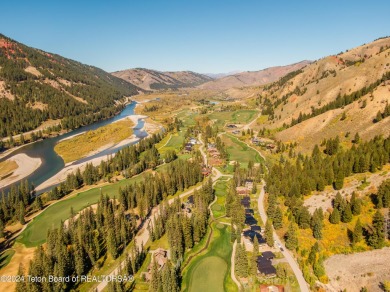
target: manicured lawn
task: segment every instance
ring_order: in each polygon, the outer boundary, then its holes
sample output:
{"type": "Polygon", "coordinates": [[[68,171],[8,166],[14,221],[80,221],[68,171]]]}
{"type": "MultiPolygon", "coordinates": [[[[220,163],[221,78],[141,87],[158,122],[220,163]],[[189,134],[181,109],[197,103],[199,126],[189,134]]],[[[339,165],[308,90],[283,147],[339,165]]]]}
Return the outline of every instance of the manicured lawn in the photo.
{"type": "Polygon", "coordinates": [[[38,246],[46,241],[47,231],[51,228],[56,228],[60,226],[61,221],[64,221],[69,218],[71,206],[76,213],[90,205],[97,203],[101,193],[109,195],[111,197],[118,196],[119,187],[123,187],[129,183],[139,181],[143,179],[144,174],[143,174],[133,178],[122,180],[113,184],[102,186],[100,192],[100,187],[94,188],[84,192],[79,193],[72,197],[49,206],[46,210],[36,217],[33,220],[16,240],[24,244],[28,247],[38,246]]]}
{"type": "Polygon", "coordinates": [[[232,245],[230,241],[230,232],[227,225],[220,226],[220,229],[215,226],[219,223],[213,223],[212,226],[214,234],[207,252],[206,253],[195,258],[191,261],[190,265],[185,268],[183,272],[182,291],[200,291],[204,292],[223,291],[237,291],[237,287],[232,280],[230,276],[232,245]]]}
{"type": "Polygon", "coordinates": [[[239,110],[235,111],[219,112],[214,112],[208,115],[211,120],[216,120],[216,124],[219,126],[223,126],[227,123],[245,124],[248,123],[255,118],[255,117],[258,112],[255,110],[239,110]]]}
{"type": "Polygon", "coordinates": [[[193,292],[201,291],[206,292],[213,292],[224,291],[223,284],[225,276],[227,269],[227,263],[221,258],[216,256],[213,256],[202,259],[194,269],[191,279],[189,289],[188,291],[193,292]]]}
{"type": "Polygon", "coordinates": [[[229,160],[232,161],[238,161],[242,167],[247,167],[249,161],[254,161],[252,162],[257,163],[262,162],[262,159],[260,155],[253,149],[249,147],[244,143],[240,141],[235,137],[228,134],[224,134],[223,136],[222,134],[222,139],[226,146],[226,149],[229,155],[229,160]]]}
{"type": "Polygon", "coordinates": [[[227,181],[218,181],[214,187],[215,191],[215,195],[217,196],[217,201],[213,204],[211,208],[213,213],[214,218],[217,218],[221,216],[225,215],[226,210],[225,207],[226,199],[227,185],[227,181]]]}
{"type": "Polygon", "coordinates": [[[8,265],[11,260],[13,255],[15,254],[15,250],[11,249],[8,249],[0,254],[0,269],[8,265]]]}

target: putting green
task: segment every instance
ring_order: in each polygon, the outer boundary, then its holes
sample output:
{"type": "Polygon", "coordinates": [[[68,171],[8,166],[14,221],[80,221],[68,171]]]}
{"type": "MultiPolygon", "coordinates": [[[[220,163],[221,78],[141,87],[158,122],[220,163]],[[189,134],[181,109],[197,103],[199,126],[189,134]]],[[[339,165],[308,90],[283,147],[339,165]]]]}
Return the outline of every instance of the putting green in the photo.
{"type": "Polygon", "coordinates": [[[221,258],[216,256],[212,256],[203,259],[198,263],[193,272],[190,281],[190,285],[189,292],[196,292],[200,291],[205,292],[215,292],[224,291],[224,280],[227,269],[227,263],[221,258]]]}

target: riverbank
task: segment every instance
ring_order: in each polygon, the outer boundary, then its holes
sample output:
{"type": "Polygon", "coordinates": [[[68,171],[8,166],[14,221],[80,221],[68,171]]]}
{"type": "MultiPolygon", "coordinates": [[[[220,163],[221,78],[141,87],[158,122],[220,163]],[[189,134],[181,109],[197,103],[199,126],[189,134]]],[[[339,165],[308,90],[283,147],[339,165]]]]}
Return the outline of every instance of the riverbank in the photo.
{"type": "MultiPolygon", "coordinates": [[[[112,148],[119,148],[123,146],[128,144],[137,142],[140,139],[133,135],[129,138],[125,139],[120,142],[116,144],[110,144],[102,147],[97,150],[91,152],[88,156],[84,158],[82,163],[77,163],[77,161],[70,162],[66,164],[64,168],[47,180],[41,184],[36,187],[36,191],[41,191],[50,187],[58,184],[66,180],[67,175],[73,173],[79,169],[83,171],[88,163],[92,163],[93,167],[99,165],[101,161],[105,161],[109,158],[105,155],[93,158],[96,154],[112,148]]],[[[110,155],[114,156],[115,154],[110,155]]]]}
{"type": "Polygon", "coordinates": [[[25,178],[35,171],[42,164],[42,160],[39,158],[33,158],[25,154],[21,153],[13,156],[9,159],[9,161],[13,161],[17,164],[17,168],[13,171],[11,175],[8,176],[1,180],[0,181],[0,188],[2,188],[10,185],[20,180],[25,178]]]}

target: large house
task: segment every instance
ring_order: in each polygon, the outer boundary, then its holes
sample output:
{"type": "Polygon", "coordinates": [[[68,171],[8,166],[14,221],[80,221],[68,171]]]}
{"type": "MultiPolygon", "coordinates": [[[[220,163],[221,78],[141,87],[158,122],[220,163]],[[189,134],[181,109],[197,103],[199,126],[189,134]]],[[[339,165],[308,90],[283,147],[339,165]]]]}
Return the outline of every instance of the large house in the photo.
{"type": "Polygon", "coordinates": [[[261,256],[258,256],[257,261],[257,266],[258,272],[268,278],[275,277],[276,275],[276,270],[274,266],[272,264],[272,259],[276,256],[270,251],[265,251],[267,252],[263,252],[261,256]]]}

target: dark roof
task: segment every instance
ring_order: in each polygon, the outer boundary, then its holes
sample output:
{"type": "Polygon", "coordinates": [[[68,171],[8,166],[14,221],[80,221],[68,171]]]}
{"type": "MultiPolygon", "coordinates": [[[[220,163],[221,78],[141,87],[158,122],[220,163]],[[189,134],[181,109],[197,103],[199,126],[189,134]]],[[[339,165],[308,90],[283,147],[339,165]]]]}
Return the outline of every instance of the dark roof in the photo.
{"type": "Polygon", "coordinates": [[[247,208],[246,210],[245,208],[245,213],[248,214],[254,214],[254,210],[249,208],[247,208]]]}
{"type": "Polygon", "coordinates": [[[257,224],[257,220],[250,214],[246,214],[245,217],[245,224],[249,225],[253,225],[257,224]]]}
{"type": "Polygon", "coordinates": [[[252,231],[259,231],[260,232],[261,231],[261,227],[257,225],[252,225],[251,228],[252,231]]]}
{"type": "Polygon", "coordinates": [[[267,243],[266,242],[266,241],[261,235],[261,234],[252,230],[248,229],[243,232],[243,236],[249,238],[251,242],[253,242],[256,235],[259,244],[267,243]]]}
{"type": "Polygon", "coordinates": [[[194,196],[192,195],[191,194],[188,198],[188,203],[193,204],[194,204],[194,196]]]}
{"type": "Polygon", "coordinates": [[[262,255],[257,258],[257,267],[260,273],[266,275],[274,275],[276,274],[276,270],[272,263],[271,259],[275,256],[274,255],[272,252],[263,252],[262,255]]]}
{"type": "Polygon", "coordinates": [[[250,208],[250,197],[248,196],[246,196],[242,198],[241,201],[241,205],[242,205],[246,208],[250,208]]]}

